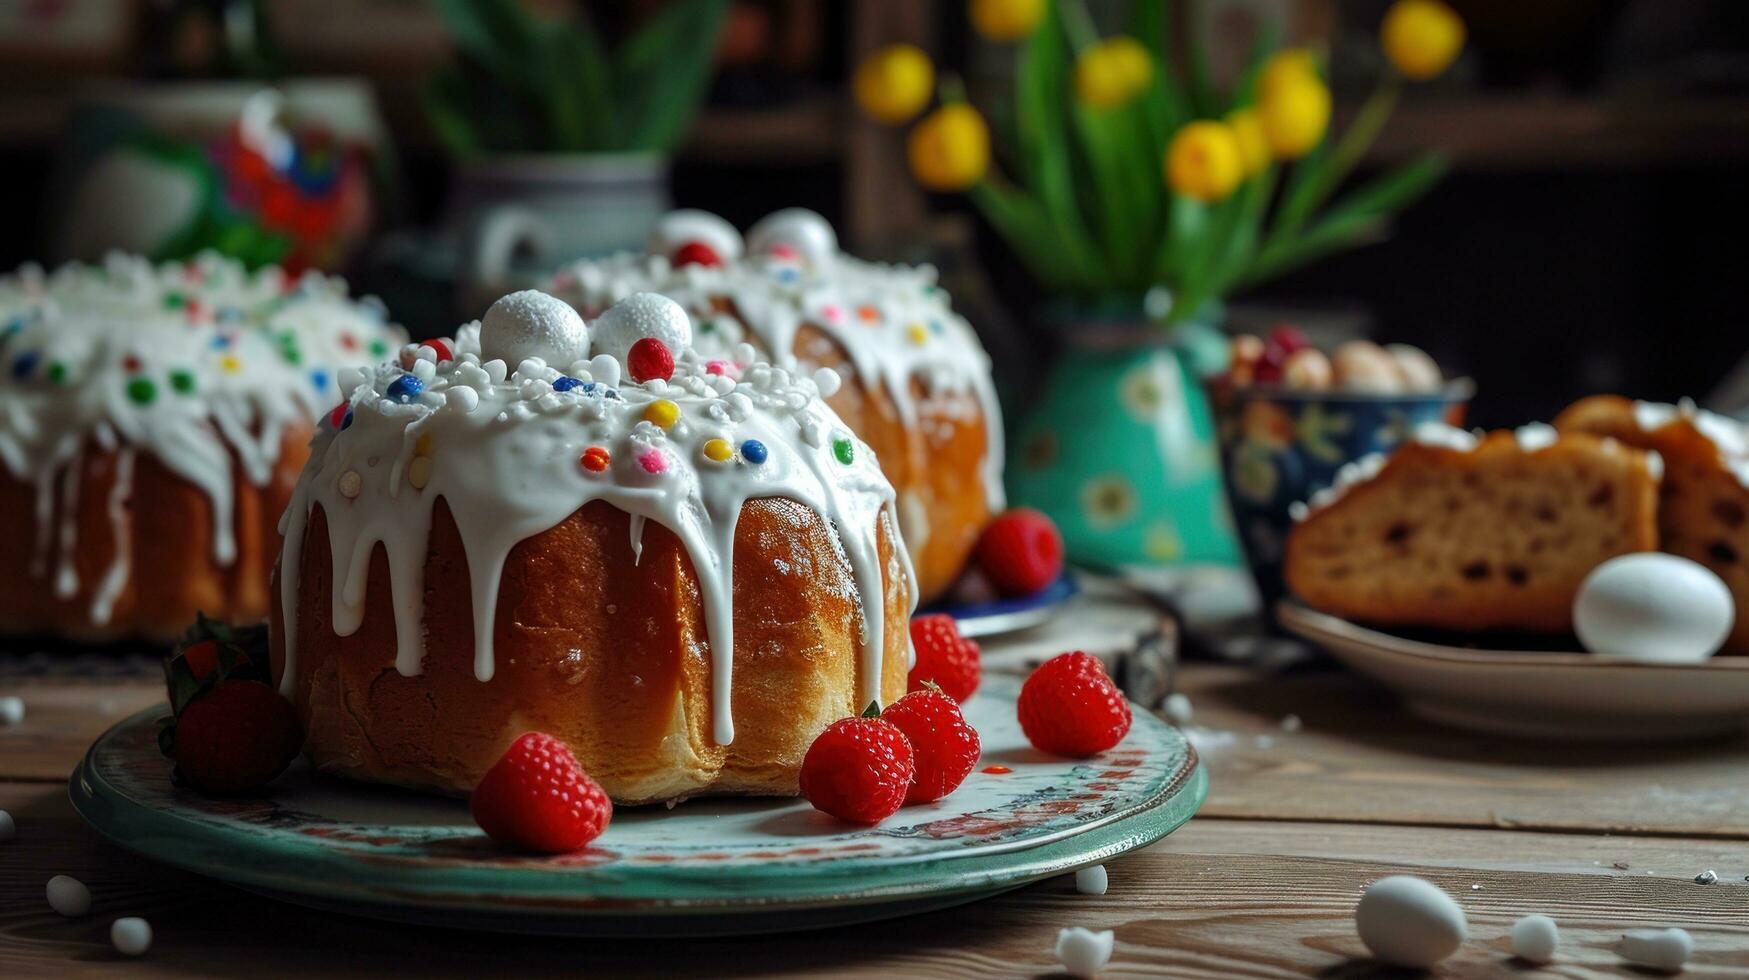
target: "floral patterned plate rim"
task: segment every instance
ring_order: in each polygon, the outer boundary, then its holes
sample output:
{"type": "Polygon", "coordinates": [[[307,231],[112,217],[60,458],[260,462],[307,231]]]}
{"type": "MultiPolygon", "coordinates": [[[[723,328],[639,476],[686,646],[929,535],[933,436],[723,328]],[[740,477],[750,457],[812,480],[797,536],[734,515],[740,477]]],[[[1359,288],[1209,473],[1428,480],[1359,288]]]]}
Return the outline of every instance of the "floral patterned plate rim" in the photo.
{"type": "MultiPolygon", "coordinates": [[[[70,791],[75,808],[101,834],[152,859],[297,901],[396,918],[476,915],[481,928],[588,933],[590,922],[639,917],[736,917],[813,909],[851,918],[880,918],[907,903],[937,906],[979,897],[1109,858],[1161,838],[1188,820],[1206,796],[1206,776],[1183,734],[1140,708],[1125,742],[1092,760],[1062,760],[1028,747],[1014,716],[1019,679],[992,675],[965,708],[985,745],[980,767],[956,793],[938,804],[906,808],[874,828],[837,824],[799,800],[693,800],[676,806],[623,809],[593,846],[577,854],[545,859],[497,851],[474,827],[462,801],[346,782],[296,766],[263,798],[217,801],[174,786],[154,740],[162,708],[138,713],[99,737],[73,776],[70,791]]],[[[659,925],[653,931],[692,932],[685,924],[659,925]]]]}

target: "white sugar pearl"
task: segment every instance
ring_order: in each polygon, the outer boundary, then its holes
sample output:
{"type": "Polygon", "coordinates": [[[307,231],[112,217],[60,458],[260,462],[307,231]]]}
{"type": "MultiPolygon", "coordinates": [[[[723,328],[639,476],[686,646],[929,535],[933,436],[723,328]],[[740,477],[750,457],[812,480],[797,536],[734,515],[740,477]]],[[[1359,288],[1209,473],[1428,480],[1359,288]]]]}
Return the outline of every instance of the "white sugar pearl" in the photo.
{"type": "Polygon", "coordinates": [[[1693,949],[1693,940],[1685,930],[1678,928],[1660,929],[1635,929],[1626,933],[1616,947],[1618,954],[1630,963],[1668,972],[1680,972],[1693,949]]]}
{"type": "Polygon", "coordinates": [[[25,706],[22,698],[15,696],[0,697],[0,725],[7,726],[14,726],[22,723],[25,717],[25,706]]]}
{"type": "Polygon", "coordinates": [[[1075,877],[1076,888],[1079,893],[1093,895],[1104,895],[1108,888],[1108,874],[1104,865],[1095,865],[1077,870],[1075,877]]]}
{"type": "Polygon", "coordinates": [[[419,361],[427,361],[435,364],[437,360],[437,352],[434,348],[427,345],[423,345],[418,348],[415,355],[419,361]]]}
{"type": "Polygon", "coordinates": [[[523,378],[536,378],[543,377],[547,366],[546,360],[536,357],[529,357],[520,361],[517,366],[516,373],[523,378]]]}
{"type": "Polygon", "coordinates": [[[1060,929],[1055,949],[1055,954],[1069,975],[1081,978],[1095,977],[1109,961],[1114,945],[1114,933],[1109,930],[1095,932],[1079,927],[1060,929]]]}
{"type": "Polygon", "coordinates": [[[739,258],[743,250],[742,236],[732,224],[714,213],[696,209],[678,209],[662,216],[651,231],[648,243],[650,252],[658,255],[669,256],[685,244],[696,243],[706,245],[723,261],[728,262],[739,258]]]}
{"type": "Polygon", "coordinates": [[[1511,929],[1510,940],[1513,953],[1520,958],[1535,964],[1547,964],[1554,960],[1559,941],[1559,930],[1554,920],[1546,915],[1534,914],[1519,919],[1511,929]]]}
{"type": "Polygon", "coordinates": [[[427,382],[431,381],[436,376],[436,363],[431,360],[420,359],[415,360],[411,368],[412,373],[421,380],[427,382]]]}
{"type": "Polygon", "coordinates": [[[648,338],[659,340],[677,357],[692,344],[692,330],[690,318],[680,305],[667,297],[653,293],[634,293],[603,312],[595,321],[593,327],[593,347],[596,352],[609,355],[623,363],[635,342],[648,338]]]}
{"type": "Polygon", "coordinates": [[[91,895],[89,889],[81,882],[74,878],[64,875],[56,875],[48,881],[46,889],[47,901],[53,910],[66,917],[79,917],[88,914],[91,904],[91,895]]]}
{"type": "Polygon", "coordinates": [[[1165,699],[1163,708],[1166,718],[1173,724],[1181,727],[1189,723],[1192,719],[1194,711],[1192,703],[1188,697],[1181,693],[1173,693],[1165,699]]]}
{"type": "Polygon", "coordinates": [[[594,357],[590,362],[590,372],[594,380],[609,387],[617,387],[620,383],[622,372],[620,362],[615,358],[606,354],[594,357]]]}
{"type": "Polygon", "coordinates": [[[836,235],[830,223],[818,213],[802,208],[786,208],[773,213],[762,219],[751,228],[747,237],[748,251],[754,254],[768,254],[778,247],[786,246],[794,250],[807,263],[816,267],[828,265],[835,259],[838,246],[836,235]]]}
{"type": "Polygon", "coordinates": [[[822,398],[830,398],[840,390],[842,381],[840,375],[835,371],[829,368],[820,368],[814,372],[813,379],[822,398]]]}
{"type": "Polygon", "coordinates": [[[474,388],[463,386],[458,386],[447,389],[446,396],[448,403],[465,413],[472,413],[479,405],[479,394],[474,388]]]}
{"type": "Polygon", "coordinates": [[[6,810],[0,810],[0,841],[12,840],[16,835],[16,825],[13,817],[6,810]]]}
{"type": "Polygon", "coordinates": [[[1414,876],[1398,875],[1379,880],[1366,889],[1355,911],[1357,930],[1362,941],[1380,961],[1394,965],[1419,968],[1431,967],[1456,951],[1466,937],[1467,925],[1464,913],[1454,900],[1432,883],[1414,876]]]}
{"type": "Polygon", "coordinates": [[[481,321],[480,342],[482,356],[516,364],[528,357],[539,357],[550,363],[566,363],[588,355],[590,343],[588,330],[578,313],[564,301],[537,290],[523,290],[503,297],[494,303],[481,321]]]}
{"type": "Polygon", "coordinates": [[[506,362],[502,359],[495,358],[485,362],[483,366],[489,382],[494,385],[503,383],[508,375],[508,368],[506,362]]]}
{"type": "Polygon", "coordinates": [[[145,919],[136,917],[123,917],[115,920],[112,924],[110,932],[111,941],[116,950],[126,956],[141,956],[149,950],[153,940],[153,933],[150,925],[145,919]]]}

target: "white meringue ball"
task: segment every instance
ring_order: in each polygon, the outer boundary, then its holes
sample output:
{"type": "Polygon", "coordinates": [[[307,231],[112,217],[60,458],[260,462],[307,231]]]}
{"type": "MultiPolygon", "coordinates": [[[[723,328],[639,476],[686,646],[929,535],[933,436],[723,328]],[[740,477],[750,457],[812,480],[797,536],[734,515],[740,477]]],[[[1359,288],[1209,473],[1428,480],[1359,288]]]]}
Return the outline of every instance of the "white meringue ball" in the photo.
{"type": "Polygon", "coordinates": [[[1633,964],[1672,973],[1680,971],[1693,951],[1693,940],[1689,933],[1679,928],[1653,929],[1646,928],[1629,930],[1618,943],[1616,949],[1622,958],[1633,964]]]}
{"type": "Polygon", "coordinates": [[[566,364],[588,355],[590,347],[589,332],[581,317],[571,306],[558,298],[536,290],[524,290],[501,297],[490,308],[482,320],[480,330],[480,348],[484,358],[517,364],[528,358],[537,357],[548,363],[566,364]]]}
{"type": "Polygon", "coordinates": [[[811,266],[818,267],[829,265],[836,257],[838,246],[836,234],[830,223],[818,213],[802,208],[786,208],[773,213],[762,219],[750,229],[747,239],[748,250],[754,254],[766,254],[783,245],[794,249],[798,256],[811,266]]]}
{"type": "Polygon", "coordinates": [[[1055,952],[1066,973],[1077,978],[1090,978],[1096,976],[1109,961],[1114,947],[1114,932],[1110,930],[1094,932],[1078,926],[1059,930],[1055,952]]]}
{"type": "Polygon", "coordinates": [[[1545,915],[1534,914],[1523,917],[1515,923],[1509,934],[1512,951],[1518,957],[1534,964],[1546,964],[1553,961],[1559,944],[1559,930],[1555,920],[1545,915]]]}
{"type": "Polygon", "coordinates": [[[690,319],[684,309],[670,298],[654,293],[634,293],[603,312],[593,324],[593,346],[598,353],[610,356],[624,364],[632,346],[642,338],[655,338],[665,344],[676,357],[691,346],[692,334],[690,319]]]}
{"type": "Polygon", "coordinates": [[[726,220],[713,213],[696,209],[678,209],[663,215],[652,229],[648,239],[648,249],[651,253],[670,257],[682,246],[693,243],[701,244],[711,249],[724,262],[734,261],[743,254],[743,240],[738,230],[726,220]]]}
{"type": "Polygon", "coordinates": [[[116,919],[112,924],[110,934],[112,944],[117,951],[127,956],[141,956],[151,948],[153,933],[150,925],[145,919],[137,917],[124,917],[116,919]]]}

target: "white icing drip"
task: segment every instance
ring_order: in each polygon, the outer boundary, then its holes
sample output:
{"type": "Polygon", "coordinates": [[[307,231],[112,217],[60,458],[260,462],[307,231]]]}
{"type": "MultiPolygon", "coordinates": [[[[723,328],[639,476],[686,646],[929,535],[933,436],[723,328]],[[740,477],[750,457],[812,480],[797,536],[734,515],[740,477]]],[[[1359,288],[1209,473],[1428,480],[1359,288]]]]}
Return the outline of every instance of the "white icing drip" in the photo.
{"type": "Polygon", "coordinates": [[[1725,466],[1743,487],[1749,488],[1749,427],[1731,418],[1701,409],[1690,399],[1684,399],[1677,404],[1638,402],[1634,404],[1635,422],[1642,431],[1650,433],[1679,420],[1687,420],[1716,447],[1725,466]]]}
{"type": "Polygon", "coordinates": [[[116,601],[127,583],[131,553],[131,525],[129,521],[128,501],[131,495],[135,454],[132,449],[124,448],[117,451],[114,478],[107,503],[107,507],[114,543],[112,560],[92,597],[91,620],[98,625],[106,625],[110,620],[116,601]]]}
{"type": "MultiPolygon", "coordinates": [[[[878,539],[895,495],[869,448],[853,437],[819,397],[816,381],[765,365],[749,365],[741,382],[710,374],[695,352],[681,351],[675,378],[612,390],[602,381],[556,389],[563,376],[537,359],[526,360],[507,378],[479,365],[477,334],[464,328],[456,343],[456,360],[437,365],[423,392],[403,402],[393,395],[403,373],[391,364],[378,369],[352,397],[352,424],[343,432],[323,423],[282,525],[281,610],[285,656],[282,691],[295,696],[299,581],[309,517],[318,506],[325,515],[333,564],[332,625],[343,636],[361,626],[371,554],[380,545],[387,554],[397,629],[397,670],[414,674],[423,654],[423,574],[436,499],[445,500],[462,540],[472,594],[475,676],[484,683],[495,675],[495,618],[504,564],[515,545],[562,522],[590,501],[603,500],[629,515],[633,553],[641,560],[643,525],[652,520],[674,532],[689,556],[700,588],[712,677],[713,737],[722,745],[733,741],[733,544],[737,519],[748,500],[773,496],[792,500],[819,513],[850,570],[860,602],[859,700],[879,700],[885,601],[878,539]],[[605,449],[612,459],[600,473],[579,464],[586,449],[605,449]],[[423,488],[411,481],[410,452],[429,461],[423,488]],[[680,415],[666,430],[650,416],[669,401],[680,415]],[[719,462],[704,452],[711,440],[724,440],[735,454],[719,462]],[[742,449],[750,439],[762,443],[768,458],[754,464],[742,449]],[[475,394],[461,399],[449,394],[464,387],[475,394]]],[[[574,364],[569,379],[582,382],[617,372],[599,360],[574,364]]],[[[899,567],[914,601],[911,569],[899,548],[899,567]]]]}
{"type": "Polygon", "coordinates": [[[641,563],[642,549],[642,539],[646,518],[638,513],[630,516],[629,528],[631,543],[634,559],[634,565],[641,563]]]}
{"type": "Polygon", "coordinates": [[[1546,423],[1536,422],[1519,427],[1515,432],[1515,438],[1521,448],[1529,453],[1555,445],[1560,435],[1554,427],[1546,423]]]}
{"type": "MultiPolygon", "coordinates": [[[[257,487],[270,482],[287,428],[318,416],[334,396],[332,365],[388,351],[401,334],[384,323],[379,304],[347,300],[344,281],[311,273],[291,284],[277,268],[251,273],[237,262],[206,254],[191,262],[155,266],[142,259],[113,254],[102,266],[68,265],[50,274],[30,265],[0,279],[0,460],[15,479],[34,485],[38,529],[30,570],[41,578],[58,552],[52,585],[56,595],[68,599],[80,589],[74,562],[78,491],[87,445],[127,455],[117,461],[118,493],[132,492],[133,449],[149,453],[208,497],[212,512],[213,558],[224,566],[236,561],[234,470],[257,487]],[[51,535],[59,480],[62,521],[51,535]]],[[[107,622],[115,598],[126,585],[125,555],[108,570],[93,602],[94,621],[107,622]]],[[[126,507],[111,494],[111,516],[126,507]]]]}
{"type": "MultiPolygon", "coordinates": [[[[693,316],[696,347],[704,358],[732,359],[735,346],[751,335],[776,365],[797,372],[811,368],[827,351],[796,351],[796,337],[804,323],[819,329],[842,348],[864,387],[885,389],[906,425],[914,428],[919,415],[914,383],[928,396],[967,396],[979,405],[988,434],[981,475],[991,511],[1003,510],[1003,431],[988,358],[970,325],[954,312],[932,266],[911,267],[864,262],[835,251],[836,239],[822,218],[790,208],[763,221],[748,238],[749,254],[719,266],[672,266],[668,256],[627,253],[575,264],[555,275],[552,288],[588,316],[634,293],[656,292],[674,299],[693,316]],[[770,249],[781,243],[791,245],[795,256],[772,255],[770,249]]],[[[927,523],[904,521],[901,527],[912,550],[923,547],[927,523]]],[[[670,234],[662,237],[672,248],[682,244],[670,234]]]]}

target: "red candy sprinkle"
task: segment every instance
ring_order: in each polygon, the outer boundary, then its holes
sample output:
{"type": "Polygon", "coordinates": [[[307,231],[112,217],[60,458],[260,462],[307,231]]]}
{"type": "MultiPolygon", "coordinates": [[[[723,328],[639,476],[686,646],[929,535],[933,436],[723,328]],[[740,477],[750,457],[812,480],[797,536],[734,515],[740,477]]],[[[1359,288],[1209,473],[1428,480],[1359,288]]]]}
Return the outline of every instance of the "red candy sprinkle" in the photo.
{"type": "Polygon", "coordinates": [[[137,356],[131,355],[127,355],[123,360],[122,365],[127,372],[134,373],[140,371],[142,367],[142,362],[137,356]]]}
{"type": "Polygon", "coordinates": [[[349,406],[349,402],[343,401],[332,409],[328,416],[331,427],[338,429],[341,425],[349,406]]]}
{"type": "Polygon", "coordinates": [[[431,347],[434,351],[438,362],[442,362],[452,360],[454,355],[450,347],[444,340],[434,338],[424,342],[425,346],[431,347]]]}
{"type": "Polygon", "coordinates": [[[775,245],[769,249],[769,254],[775,258],[788,260],[797,258],[799,254],[794,247],[787,245],[775,245]]]}
{"type": "Polygon", "coordinates": [[[627,365],[632,379],[640,383],[654,379],[669,380],[672,376],[675,365],[674,355],[663,342],[655,338],[646,337],[633,344],[628,354],[627,365]]]}
{"type": "Polygon", "coordinates": [[[980,770],[983,774],[998,775],[1011,774],[1013,770],[1009,767],[1001,765],[991,765],[980,770]]]}
{"type": "Polygon", "coordinates": [[[611,460],[609,452],[601,447],[590,447],[581,455],[580,464],[587,470],[593,472],[601,472],[606,470],[611,460]]]}
{"type": "Polygon", "coordinates": [[[722,259],[714,249],[700,242],[688,242],[673,252],[672,263],[675,267],[698,265],[709,267],[717,267],[722,265],[722,259]]]}

